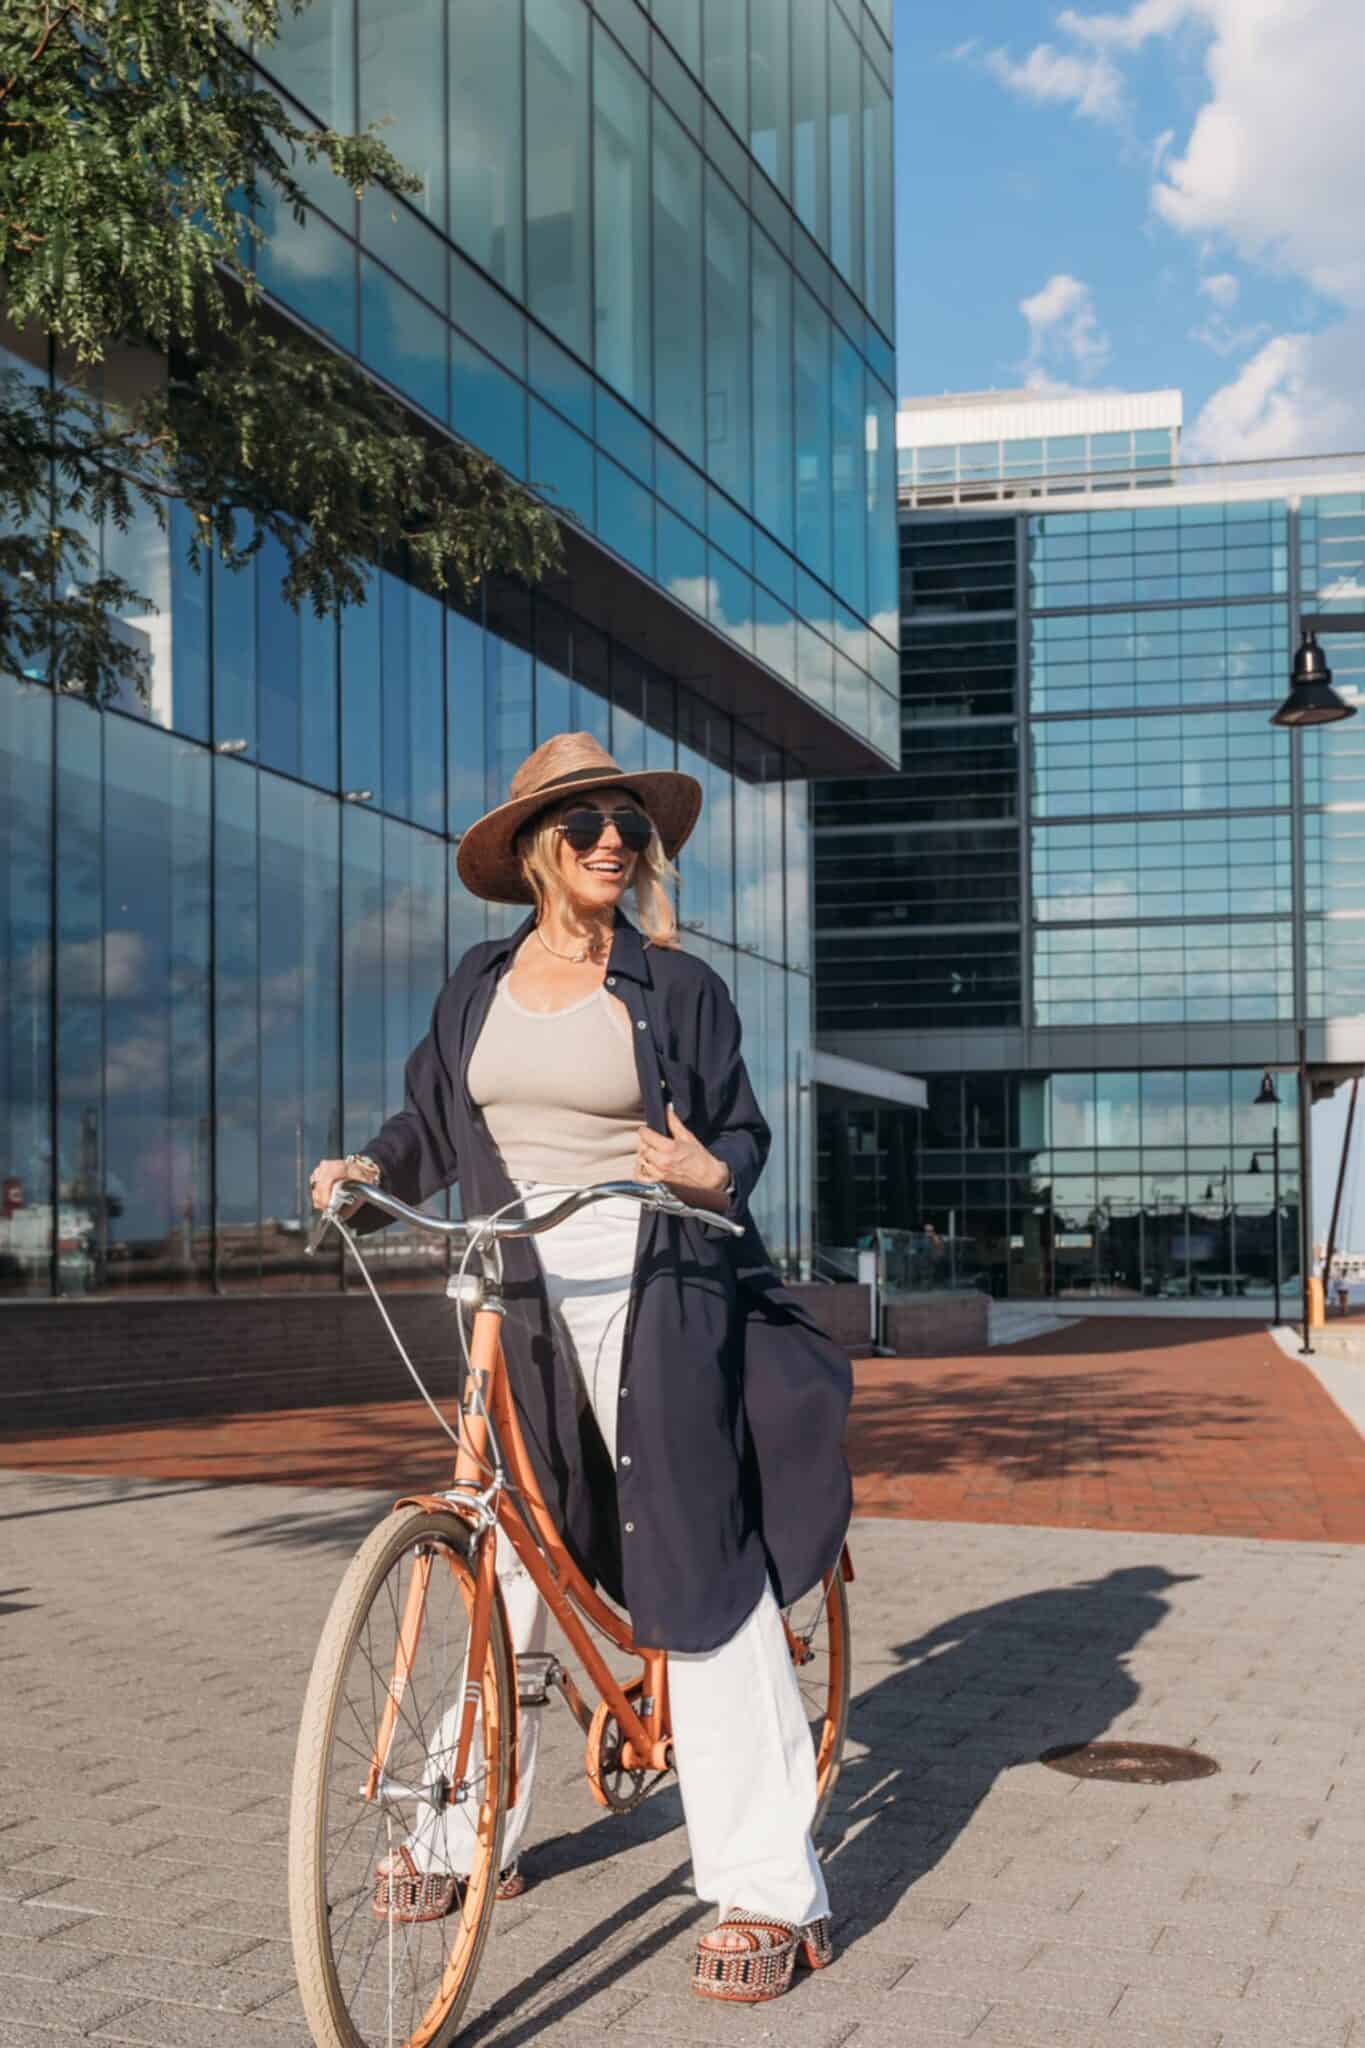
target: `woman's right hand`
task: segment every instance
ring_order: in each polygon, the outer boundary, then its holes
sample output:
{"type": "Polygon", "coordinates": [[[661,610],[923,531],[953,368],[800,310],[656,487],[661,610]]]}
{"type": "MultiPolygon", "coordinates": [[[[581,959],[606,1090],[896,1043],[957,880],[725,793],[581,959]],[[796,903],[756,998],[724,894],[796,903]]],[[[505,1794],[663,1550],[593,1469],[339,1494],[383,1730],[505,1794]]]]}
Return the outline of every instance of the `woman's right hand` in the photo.
{"type": "MultiPolygon", "coordinates": [[[[310,1177],[310,1191],[314,1208],[319,1211],[326,1209],[333,1189],[339,1181],[356,1178],[349,1167],[346,1159],[322,1159],[315,1167],[310,1177]]],[[[343,1220],[349,1220],[361,1205],[353,1200],[339,1212],[343,1220]]]]}

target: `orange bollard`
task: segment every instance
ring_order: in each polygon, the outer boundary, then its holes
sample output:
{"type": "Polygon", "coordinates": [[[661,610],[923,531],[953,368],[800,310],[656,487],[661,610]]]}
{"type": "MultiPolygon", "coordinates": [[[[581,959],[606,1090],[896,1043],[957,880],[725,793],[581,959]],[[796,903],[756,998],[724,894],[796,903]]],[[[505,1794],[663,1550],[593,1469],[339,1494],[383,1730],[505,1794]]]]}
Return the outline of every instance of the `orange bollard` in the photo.
{"type": "Polygon", "coordinates": [[[1324,1283],[1320,1275],[1309,1275],[1307,1289],[1308,1323],[1310,1328],[1321,1328],[1325,1325],[1324,1283]]]}

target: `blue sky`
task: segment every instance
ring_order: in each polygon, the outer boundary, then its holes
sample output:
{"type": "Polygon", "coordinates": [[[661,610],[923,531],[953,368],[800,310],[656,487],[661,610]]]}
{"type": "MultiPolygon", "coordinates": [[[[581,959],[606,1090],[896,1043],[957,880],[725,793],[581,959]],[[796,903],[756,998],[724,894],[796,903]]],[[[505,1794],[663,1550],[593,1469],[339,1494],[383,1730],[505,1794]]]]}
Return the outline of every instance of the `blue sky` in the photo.
{"type": "Polygon", "coordinates": [[[1359,114],[1365,66],[1365,4],[1360,0],[1132,0],[1108,13],[1021,0],[896,0],[899,389],[908,396],[1046,380],[1086,388],[1182,388],[1190,450],[1224,458],[1365,447],[1365,123],[1359,114]]]}

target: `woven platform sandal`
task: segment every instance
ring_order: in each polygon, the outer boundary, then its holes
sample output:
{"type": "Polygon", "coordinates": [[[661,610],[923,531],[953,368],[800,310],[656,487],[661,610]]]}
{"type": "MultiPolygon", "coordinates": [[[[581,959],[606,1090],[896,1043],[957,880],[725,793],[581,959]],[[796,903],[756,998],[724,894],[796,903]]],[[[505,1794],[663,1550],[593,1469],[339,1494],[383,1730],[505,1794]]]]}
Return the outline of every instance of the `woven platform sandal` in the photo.
{"type": "Polygon", "coordinates": [[[730,2002],[756,2003],[779,1996],[789,1988],[798,1963],[814,1971],[828,1966],[834,1959],[831,1925],[828,1915],[801,1928],[734,1909],[698,1941],[692,1983],[697,1994],[730,2002]]]}
{"type": "MultiPolygon", "coordinates": [[[[371,1909],[376,1917],[411,1924],[434,1921],[446,1917],[455,1907],[459,1881],[453,1874],[419,1872],[408,1846],[404,1843],[378,1866],[371,1909]]],[[[515,1862],[500,1873],[495,1894],[496,1900],[505,1902],[520,1897],[527,1889],[528,1881],[515,1862]]]]}

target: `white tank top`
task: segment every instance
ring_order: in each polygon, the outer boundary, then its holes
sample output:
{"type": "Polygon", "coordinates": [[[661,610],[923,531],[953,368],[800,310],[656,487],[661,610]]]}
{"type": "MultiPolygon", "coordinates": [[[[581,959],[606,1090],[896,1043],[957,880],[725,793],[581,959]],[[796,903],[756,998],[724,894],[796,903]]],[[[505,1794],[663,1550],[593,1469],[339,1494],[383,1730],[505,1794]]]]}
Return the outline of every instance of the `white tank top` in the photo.
{"type": "Polygon", "coordinates": [[[636,1177],[637,1127],[645,1118],[629,1024],[603,987],[567,1008],[549,1012],[531,1011],[516,1001],[505,978],[500,981],[469,1065],[467,1079],[471,1099],[483,1114],[509,1179],[577,1186],[636,1177]]]}

